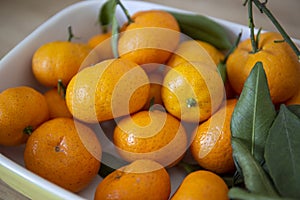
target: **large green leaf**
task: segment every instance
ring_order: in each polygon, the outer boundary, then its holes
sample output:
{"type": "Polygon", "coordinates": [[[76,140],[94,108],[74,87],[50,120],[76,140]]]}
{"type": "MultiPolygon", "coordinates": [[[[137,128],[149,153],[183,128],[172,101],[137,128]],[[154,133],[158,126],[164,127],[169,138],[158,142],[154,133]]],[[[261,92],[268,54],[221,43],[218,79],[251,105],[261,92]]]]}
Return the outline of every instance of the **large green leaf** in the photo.
{"type": "Polygon", "coordinates": [[[270,96],[267,80],[263,66],[261,62],[257,62],[250,73],[250,74],[245,83],[241,94],[233,113],[231,121],[231,127],[232,137],[240,138],[246,145],[248,149],[254,157],[259,163],[264,163],[264,151],[265,143],[269,130],[274,119],[276,115],[276,112],[270,96]]]}
{"type": "Polygon", "coordinates": [[[281,195],[285,197],[300,198],[300,119],[293,113],[282,103],[279,113],[274,122],[270,130],[270,132],[266,142],[265,155],[266,164],[268,168],[270,174],[277,188],[281,195]]]}
{"type": "Polygon", "coordinates": [[[234,156],[235,161],[240,168],[241,168],[244,179],[245,187],[246,185],[247,190],[256,194],[258,194],[275,197],[278,196],[270,180],[260,164],[256,161],[243,141],[237,138],[232,138],[233,158],[234,156]]]}

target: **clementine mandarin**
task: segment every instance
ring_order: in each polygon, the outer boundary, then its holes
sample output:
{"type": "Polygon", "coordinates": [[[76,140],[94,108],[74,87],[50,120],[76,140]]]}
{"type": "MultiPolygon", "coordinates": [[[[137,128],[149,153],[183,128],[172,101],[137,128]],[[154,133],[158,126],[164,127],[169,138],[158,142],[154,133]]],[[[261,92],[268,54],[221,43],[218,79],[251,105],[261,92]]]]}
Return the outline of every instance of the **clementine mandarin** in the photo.
{"type": "Polygon", "coordinates": [[[163,80],[162,97],[163,102],[168,112],[182,120],[190,122],[197,122],[207,120],[219,107],[224,99],[224,84],[216,68],[213,68],[200,62],[184,62],[169,70],[163,80]]]}
{"type": "Polygon", "coordinates": [[[187,175],[175,193],[171,198],[171,200],[180,200],[184,199],[195,200],[203,199],[216,200],[227,200],[229,199],[227,194],[228,192],[228,188],[226,184],[223,179],[216,174],[212,172],[204,170],[198,170],[187,175]]]}
{"type": "Polygon", "coordinates": [[[66,98],[67,105],[73,116],[83,121],[91,123],[95,123],[99,121],[104,121],[132,113],[142,109],[146,102],[147,101],[150,87],[148,77],[144,70],[137,64],[125,59],[111,59],[109,60],[105,60],[93,66],[84,69],[74,76],[67,87],[66,98]]]}
{"type": "Polygon", "coordinates": [[[22,144],[27,141],[29,134],[41,124],[49,119],[49,112],[48,108],[47,103],[44,96],[39,92],[33,88],[26,86],[19,86],[6,89],[0,93],[0,145],[13,146],[22,144]]]}
{"type": "Polygon", "coordinates": [[[88,56],[93,49],[86,44],[75,43],[66,41],[53,41],[45,44],[39,47],[35,52],[32,59],[32,70],[35,77],[42,85],[52,87],[56,87],[59,80],[61,80],[64,85],[67,85],[70,80],[79,70],[82,66],[87,66],[98,61],[95,56],[88,56]],[[89,57],[86,62],[84,62],[87,57],[89,57]]]}
{"type": "Polygon", "coordinates": [[[148,10],[146,11],[142,11],[135,13],[132,17],[133,23],[128,24],[123,28],[119,38],[118,47],[119,54],[121,58],[127,59],[137,63],[137,64],[156,63],[162,63],[166,62],[179,43],[180,35],[180,31],[179,26],[175,18],[169,13],[165,11],[159,10],[148,10]]]}
{"type": "Polygon", "coordinates": [[[198,126],[194,132],[194,134],[190,148],[192,155],[201,167],[216,173],[229,173],[234,171],[235,167],[232,155],[231,138],[230,124],[233,111],[237,101],[236,99],[227,100],[226,105],[223,106],[214,114],[206,121],[202,123],[198,126]]]}
{"type": "Polygon", "coordinates": [[[264,33],[261,33],[259,39],[259,51],[255,53],[251,53],[252,47],[250,38],[241,42],[235,50],[229,57],[226,64],[227,68],[228,79],[230,82],[234,90],[240,95],[244,84],[252,68],[254,67],[255,63],[259,61],[263,63],[263,67],[266,73],[271,96],[273,103],[277,104],[286,101],[294,95],[300,87],[298,83],[300,78],[300,64],[296,55],[288,44],[284,42],[282,37],[279,33],[271,32],[264,33]]]}
{"type": "Polygon", "coordinates": [[[48,180],[60,186],[73,192],[78,192],[87,186],[97,174],[100,167],[101,151],[101,146],[93,130],[85,125],[68,118],[55,118],[44,123],[34,131],[29,138],[25,148],[24,155],[25,167],[31,171],[48,180]]]}
{"type": "Polygon", "coordinates": [[[115,200],[119,199],[128,200],[141,200],[139,199],[148,200],[168,200],[170,194],[171,188],[170,178],[168,173],[161,165],[154,161],[150,160],[136,160],[130,164],[120,168],[108,175],[98,186],[95,192],[94,200],[115,200]]]}
{"type": "Polygon", "coordinates": [[[169,114],[165,112],[157,110],[151,111],[141,111],[120,120],[115,128],[113,138],[114,143],[121,157],[127,161],[132,161],[140,159],[149,159],[154,160],[165,166],[172,166],[179,162],[186,150],[187,146],[187,138],[185,130],[180,121],[169,114]]]}

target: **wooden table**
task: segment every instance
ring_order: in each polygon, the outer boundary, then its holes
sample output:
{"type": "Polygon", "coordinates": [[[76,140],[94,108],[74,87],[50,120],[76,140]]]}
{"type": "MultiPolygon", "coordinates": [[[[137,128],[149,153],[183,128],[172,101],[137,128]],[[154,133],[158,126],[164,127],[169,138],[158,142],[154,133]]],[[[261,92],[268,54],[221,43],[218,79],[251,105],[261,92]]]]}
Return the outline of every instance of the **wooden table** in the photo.
{"type": "MultiPolygon", "coordinates": [[[[76,0],[58,0],[54,1],[42,0],[11,0],[9,1],[1,1],[0,8],[0,58],[1,58],[12,48],[29,34],[37,27],[58,11],[71,4],[80,1],[76,0]]],[[[184,0],[148,0],[146,1],[157,3],[192,11],[235,22],[246,25],[248,23],[246,7],[242,5],[245,0],[184,0]]],[[[300,39],[300,11],[299,13],[300,4],[300,0],[289,0],[285,1],[279,0],[271,0],[267,5],[283,26],[290,36],[300,39]]],[[[19,193],[2,181],[0,179],[0,199],[28,199],[19,193]]],[[[255,23],[256,27],[261,27],[267,30],[276,30],[269,20],[254,7],[255,23]]]]}

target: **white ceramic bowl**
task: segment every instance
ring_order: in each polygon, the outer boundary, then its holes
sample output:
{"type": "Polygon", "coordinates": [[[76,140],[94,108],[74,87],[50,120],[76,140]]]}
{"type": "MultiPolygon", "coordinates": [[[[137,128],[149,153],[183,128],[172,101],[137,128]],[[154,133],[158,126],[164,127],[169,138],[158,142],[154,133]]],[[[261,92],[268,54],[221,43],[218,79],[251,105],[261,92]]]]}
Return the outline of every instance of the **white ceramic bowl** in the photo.
{"type": "MultiPolygon", "coordinates": [[[[73,5],[59,12],[39,27],[21,42],[0,61],[0,91],[10,87],[25,85],[31,86],[39,90],[45,89],[37,83],[32,74],[31,69],[31,59],[35,50],[44,43],[56,40],[66,40],[66,27],[71,25],[75,34],[80,37],[80,42],[86,42],[92,36],[99,32],[100,28],[97,23],[98,12],[105,0],[98,1],[84,1],[73,5]]],[[[0,146],[0,169],[1,179],[6,182],[14,188],[30,198],[35,199],[93,199],[95,189],[102,177],[96,177],[90,185],[84,190],[77,194],[72,193],[63,189],[36,175],[24,168],[23,154],[24,146],[16,147],[6,147],[0,146]]],[[[150,3],[135,1],[123,1],[124,4],[131,14],[141,10],[160,9],[183,12],[185,11],[150,3]]],[[[242,40],[248,37],[248,27],[233,23],[224,20],[212,18],[224,26],[227,30],[226,34],[233,40],[242,29],[243,33],[242,40]]],[[[177,168],[173,168],[168,170],[171,174],[172,190],[172,194],[179,185],[185,174],[177,168]]],[[[125,21],[124,15],[119,12],[117,14],[118,20],[125,21]]],[[[300,42],[296,41],[299,45],[300,42]]]]}

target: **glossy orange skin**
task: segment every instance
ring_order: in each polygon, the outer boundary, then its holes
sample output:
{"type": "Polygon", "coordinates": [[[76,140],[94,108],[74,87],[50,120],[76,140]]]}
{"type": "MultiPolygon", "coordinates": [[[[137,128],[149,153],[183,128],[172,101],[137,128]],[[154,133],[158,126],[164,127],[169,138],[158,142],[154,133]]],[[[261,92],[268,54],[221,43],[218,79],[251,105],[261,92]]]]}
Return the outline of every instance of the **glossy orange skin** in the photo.
{"type": "Polygon", "coordinates": [[[27,142],[24,154],[25,167],[31,171],[48,180],[64,188],[73,192],[78,192],[88,186],[88,185],[97,174],[100,167],[101,151],[101,146],[94,132],[85,125],[68,118],[55,118],[44,123],[32,133],[27,142]]]}
{"type": "Polygon", "coordinates": [[[259,45],[259,51],[256,53],[251,53],[252,49],[251,40],[249,39],[242,41],[235,50],[229,57],[226,64],[227,68],[228,79],[235,92],[239,94],[241,93],[244,84],[252,69],[257,61],[261,61],[267,77],[270,93],[273,103],[277,104],[284,102],[293,96],[299,90],[300,70],[300,64],[296,55],[291,48],[286,42],[273,42],[283,40],[282,36],[278,33],[272,32],[268,32],[260,34],[259,45]]]}
{"type": "Polygon", "coordinates": [[[172,166],[179,162],[185,153],[187,146],[187,136],[184,128],[178,119],[167,113],[157,110],[151,111],[140,111],[131,116],[125,117],[118,122],[114,131],[113,140],[119,153],[123,159],[131,162],[132,161],[140,159],[152,159],[167,167],[172,166]]]}
{"type": "Polygon", "coordinates": [[[67,87],[66,96],[66,102],[70,111],[74,117],[88,123],[95,123],[105,121],[139,111],[145,105],[148,98],[150,87],[148,76],[140,66],[128,60],[122,59],[110,59],[101,62],[91,67],[86,68],[74,76],[67,87]]]}
{"type": "Polygon", "coordinates": [[[95,192],[94,200],[120,200],[118,199],[127,200],[168,200],[170,194],[171,188],[171,184],[169,175],[166,170],[162,166],[155,162],[150,160],[137,160],[132,163],[121,168],[113,172],[106,177],[99,184],[95,192]]]}
{"type": "Polygon", "coordinates": [[[128,59],[140,65],[150,63],[165,63],[175,49],[179,42],[180,36],[180,31],[179,26],[175,18],[169,13],[165,11],[157,10],[149,10],[145,11],[141,11],[136,13],[132,16],[133,23],[127,24],[122,28],[122,32],[120,36],[118,44],[118,48],[119,54],[121,58],[128,59]]]}
{"type": "Polygon", "coordinates": [[[224,100],[225,92],[223,82],[216,68],[201,62],[183,62],[169,70],[164,78],[162,90],[161,89],[163,103],[167,111],[181,120],[189,122],[201,122],[207,120],[220,106],[224,100]]]}
{"type": "Polygon", "coordinates": [[[71,118],[73,117],[68,108],[66,104],[65,98],[64,98],[63,94],[59,94],[57,88],[53,88],[44,93],[48,106],[50,115],[50,119],[56,118],[59,117],[66,117],[71,118]]]}
{"type": "Polygon", "coordinates": [[[235,167],[232,155],[231,138],[231,132],[230,127],[231,117],[234,109],[238,99],[230,99],[226,101],[226,106],[221,107],[214,115],[206,121],[200,124],[194,132],[190,148],[192,155],[201,167],[219,174],[226,173],[230,173],[234,171],[235,167]]]}
{"type": "Polygon", "coordinates": [[[212,172],[204,170],[200,170],[191,173],[187,175],[175,193],[171,198],[171,200],[184,200],[182,199],[191,200],[227,200],[229,199],[227,195],[228,191],[228,188],[226,184],[222,178],[212,172]]]}
{"type": "Polygon", "coordinates": [[[0,93],[0,145],[11,146],[15,146],[23,144],[27,141],[29,134],[24,133],[24,129],[29,127],[33,130],[37,128],[42,123],[49,119],[49,112],[46,100],[44,96],[39,92],[33,88],[26,86],[21,86],[17,87],[9,88],[0,93]]]}
{"type": "Polygon", "coordinates": [[[90,53],[92,49],[89,45],[76,43],[65,41],[53,41],[45,44],[38,48],[34,54],[32,60],[32,70],[35,77],[42,85],[50,87],[56,87],[59,79],[66,86],[73,76],[79,71],[82,66],[88,66],[92,63],[96,62],[96,58],[89,57],[89,60],[84,62],[90,53]]]}

